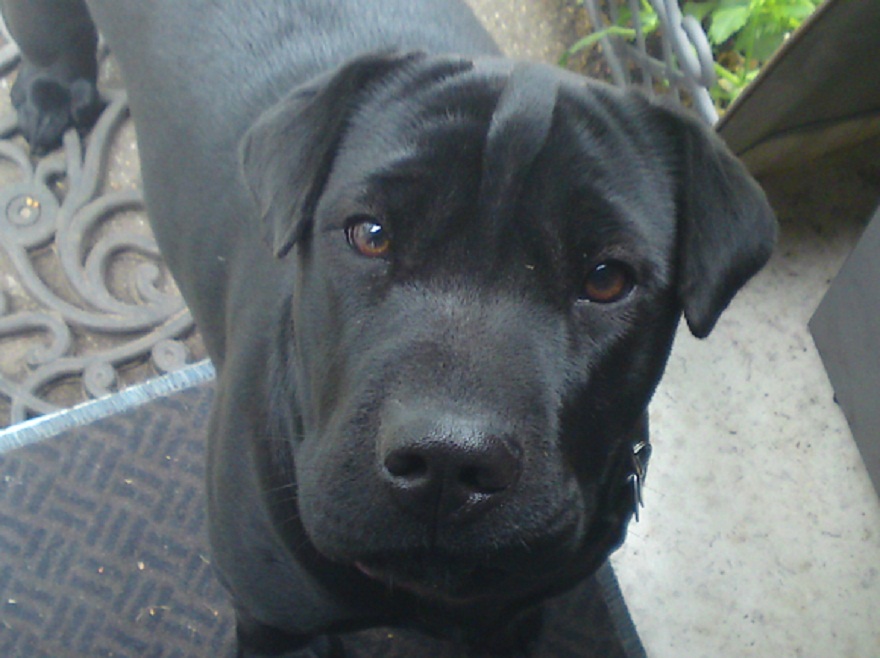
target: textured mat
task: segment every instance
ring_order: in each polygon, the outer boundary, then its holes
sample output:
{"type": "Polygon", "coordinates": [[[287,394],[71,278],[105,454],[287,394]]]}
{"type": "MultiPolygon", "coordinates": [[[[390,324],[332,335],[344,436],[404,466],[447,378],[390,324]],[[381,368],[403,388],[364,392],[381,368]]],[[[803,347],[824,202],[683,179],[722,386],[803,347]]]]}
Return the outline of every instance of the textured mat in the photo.
{"type": "MultiPolygon", "coordinates": [[[[206,538],[203,499],[203,435],[212,396],[210,365],[192,367],[114,396],[0,432],[0,656],[7,658],[133,658],[232,657],[233,619],[223,592],[213,577],[206,538]]],[[[538,655],[548,658],[633,658],[644,654],[609,566],[572,594],[553,602],[553,614],[538,655]]],[[[346,654],[355,658],[453,657],[461,655],[459,648],[409,632],[381,629],[346,636],[346,654]]]]}

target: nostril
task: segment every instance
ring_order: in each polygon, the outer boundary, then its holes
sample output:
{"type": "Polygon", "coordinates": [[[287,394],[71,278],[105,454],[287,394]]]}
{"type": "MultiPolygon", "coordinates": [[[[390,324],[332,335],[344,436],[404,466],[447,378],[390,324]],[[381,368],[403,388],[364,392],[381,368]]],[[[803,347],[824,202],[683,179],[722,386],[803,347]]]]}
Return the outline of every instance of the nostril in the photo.
{"type": "Polygon", "coordinates": [[[464,449],[457,441],[419,441],[414,445],[394,449],[384,456],[382,463],[386,477],[397,486],[410,490],[414,487],[430,490],[436,487],[456,492],[461,496],[498,494],[511,487],[518,479],[520,467],[518,452],[508,447],[504,441],[490,439],[477,449],[472,446],[464,449]]]}
{"type": "Polygon", "coordinates": [[[417,479],[425,477],[428,473],[429,468],[427,460],[421,455],[414,451],[398,450],[387,455],[384,461],[384,466],[387,472],[394,478],[409,479],[417,479]]]}
{"type": "Polygon", "coordinates": [[[441,412],[429,413],[431,406],[394,404],[387,409],[378,438],[375,468],[387,492],[397,506],[427,523],[460,522],[482,515],[514,494],[524,466],[523,447],[512,432],[506,432],[506,424],[490,422],[482,417],[472,418],[441,412]]]}
{"type": "Polygon", "coordinates": [[[461,469],[458,480],[461,485],[475,493],[482,494],[493,494],[498,493],[506,489],[511,484],[512,476],[504,469],[477,466],[466,467],[461,469]]]}

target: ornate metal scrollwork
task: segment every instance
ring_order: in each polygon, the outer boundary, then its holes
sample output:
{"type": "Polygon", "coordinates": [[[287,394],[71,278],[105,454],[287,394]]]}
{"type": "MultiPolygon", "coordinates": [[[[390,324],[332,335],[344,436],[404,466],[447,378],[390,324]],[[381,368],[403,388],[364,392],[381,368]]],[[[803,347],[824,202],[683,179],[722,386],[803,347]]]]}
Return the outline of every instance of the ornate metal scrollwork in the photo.
{"type": "MultiPolygon", "coordinates": [[[[107,107],[85,139],[72,130],[65,135],[61,149],[33,162],[22,139],[16,135],[16,120],[12,109],[5,109],[0,117],[0,427],[91,398],[100,397],[136,381],[179,368],[204,354],[189,314],[166,269],[146,223],[140,190],[108,183],[108,162],[116,140],[129,119],[125,92],[106,92],[107,107]]],[[[10,44],[0,48],[0,75],[9,76],[17,62],[17,50],[10,44]]]]}

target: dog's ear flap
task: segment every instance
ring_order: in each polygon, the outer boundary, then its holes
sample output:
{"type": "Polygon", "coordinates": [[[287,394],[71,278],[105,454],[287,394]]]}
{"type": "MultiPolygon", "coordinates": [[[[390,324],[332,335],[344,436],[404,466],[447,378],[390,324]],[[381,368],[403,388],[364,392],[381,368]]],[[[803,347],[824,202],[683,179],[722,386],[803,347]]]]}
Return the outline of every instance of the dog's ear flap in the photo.
{"type": "Polygon", "coordinates": [[[763,191],[744,166],[709,127],[677,110],[663,108],[662,112],[671,127],[673,149],[676,153],[678,281],[677,288],[686,321],[692,333],[699,338],[706,337],[739,289],[767,263],[775,244],[777,228],[776,219],[763,191]]]}
{"type": "Polygon", "coordinates": [[[269,242],[276,257],[283,258],[299,240],[307,237],[312,225],[313,215],[350,116],[357,103],[358,96],[374,82],[423,55],[416,53],[397,54],[389,53],[363,56],[348,63],[295,89],[258,118],[245,135],[240,146],[240,159],[245,181],[257,202],[269,242]]]}

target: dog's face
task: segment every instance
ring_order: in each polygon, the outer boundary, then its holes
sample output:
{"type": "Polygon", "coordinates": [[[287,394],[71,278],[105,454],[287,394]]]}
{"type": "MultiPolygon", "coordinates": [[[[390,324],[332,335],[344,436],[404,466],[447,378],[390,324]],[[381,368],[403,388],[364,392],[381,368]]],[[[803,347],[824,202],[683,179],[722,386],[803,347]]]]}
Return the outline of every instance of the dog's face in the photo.
{"type": "Polygon", "coordinates": [[[270,224],[276,252],[291,261],[295,282],[280,346],[278,413],[292,417],[287,437],[295,457],[295,513],[319,554],[406,594],[452,608],[490,599],[498,606],[567,584],[593,569],[621,539],[632,505],[627,484],[633,442],[641,437],[646,406],[662,372],[682,309],[694,333],[705,336],[738,288],[766,261],[773,241],[774,220],[758,187],[712,135],[694,122],[641,99],[546,67],[390,55],[360,60],[294,94],[253,127],[244,146],[245,171],[270,224]]]}

